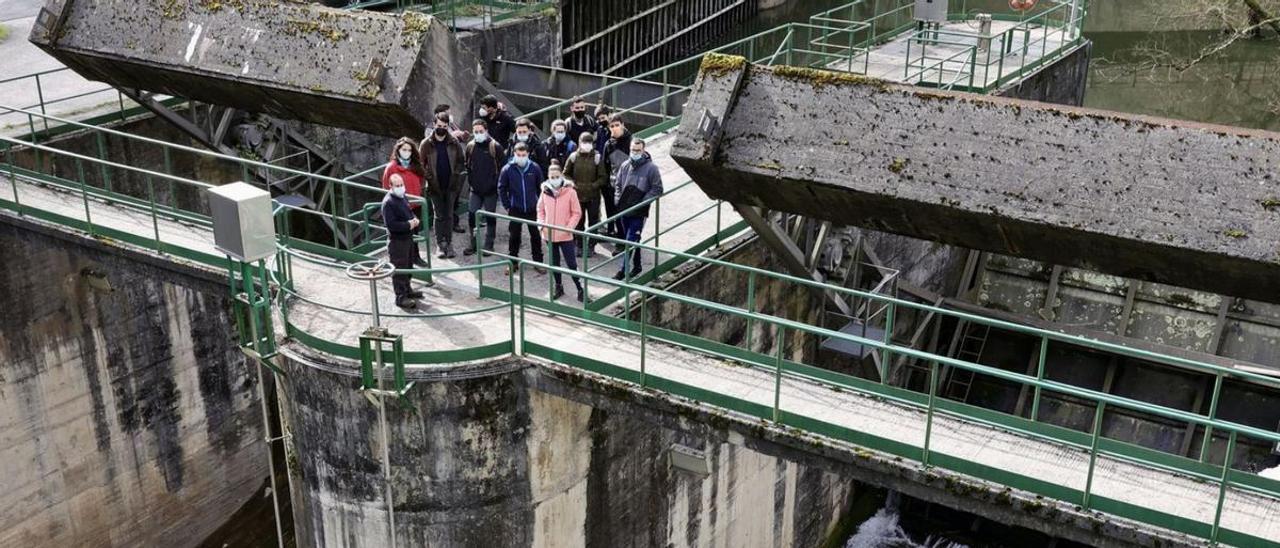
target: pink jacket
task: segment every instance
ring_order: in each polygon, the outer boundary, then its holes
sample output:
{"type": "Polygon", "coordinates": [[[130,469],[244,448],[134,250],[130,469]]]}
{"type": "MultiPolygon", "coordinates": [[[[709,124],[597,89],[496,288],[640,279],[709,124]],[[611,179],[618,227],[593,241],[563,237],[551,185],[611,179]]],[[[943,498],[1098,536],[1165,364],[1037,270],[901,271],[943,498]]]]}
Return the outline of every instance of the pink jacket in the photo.
{"type": "MultiPolygon", "coordinates": [[[[563,228],[575,229],[583,214],[576,192],[571,183],[566,181],[557,194],[552,195],[544,184],[537,205],[537,218],[539,222],[563,228]]],[[[573,240],[574,234],[554,229],[548,237],[548,229],[542,228],[543,237],[555,243],[573,240]]]]}

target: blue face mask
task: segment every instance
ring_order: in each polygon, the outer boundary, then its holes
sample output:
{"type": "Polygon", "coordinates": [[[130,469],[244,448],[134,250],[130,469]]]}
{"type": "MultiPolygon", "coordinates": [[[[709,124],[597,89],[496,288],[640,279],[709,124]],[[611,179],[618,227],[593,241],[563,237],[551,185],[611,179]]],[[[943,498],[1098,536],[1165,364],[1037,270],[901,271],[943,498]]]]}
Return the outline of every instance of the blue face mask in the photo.
{"type": "Polygon", "coordinates": [[[478,143],[483,143],[487,141],[488,137],[486,133],[482,132],[475,132],[474,135],[474,140],[478,143]]]}
{"type": "Polygon", "coordinates": [[[564,132],[555,132],[554,135],[555,140],[559,142],[563,142],[564,141],[566,137],[566,133],[564,132]]]}
{"type": "Polygon", "coordinates": [[[643,159],[644,157],[644,153],[640,153],[632,152],[630,155],[630,159],[635,162],[637,162],[643,159]]]}
{"type": "Polygon", "coordinates": [[[516,156],[514,160],[518,166],[523,167],[527,165],[528,161],[528,156],[516,156]]]}

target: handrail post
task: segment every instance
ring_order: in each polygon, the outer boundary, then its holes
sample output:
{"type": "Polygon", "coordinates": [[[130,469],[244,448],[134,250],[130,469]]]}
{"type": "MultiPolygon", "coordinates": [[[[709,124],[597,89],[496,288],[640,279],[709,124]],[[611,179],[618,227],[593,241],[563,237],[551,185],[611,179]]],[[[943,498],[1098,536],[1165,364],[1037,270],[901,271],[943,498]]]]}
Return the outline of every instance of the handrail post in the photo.
{"type": "Polygon", "coordinates": [[[22,209],[16,177],[16,170],[13,158],[13,148],[10,146],[5,149],[6,162],[9,168],[9,179],[11,184],[16,211],[19,216],[22,216],[22,209]]]}
{"type": "Polygon", "coordinates": [[[754,320],[752,316],[755,312],[755,283],[756,275],[754,271],[748,272],[747,295],[747,311],[749,315],[746,319],[746,333],[745,337],[746,343],[746,350],[751,351],[753,348],[753,334],[754,320]]]}
{"type": "Polygon", "coordinates": [[[773,422],[780,423],[780,400],[781,378],[786,342],[786,328],[782,325],[777,325],[778,330],[776,343],[775,387],[773,413],[773,422]]]}
{"type": "Polygon", "coordinates": [[[151,218],[153,226],[153,230],[155,243],[155,250],[159,253],[163,255],[165,254],[161,240],[160,232],[158,226],[158,218],[157,213],[153,178],[149,174],[145,178],[147,185],[151,218]]]}
{"type": "MultiPolygon", "coordinates": [[[[1215,375],[1215,382],[1211,399],[1208,417],[1212,422],[1215,419],[1224,378],[1222,374],[1215,375]]],[[[1199,462],[1207,462],[1208,453],[1213,435],[1213,429],[1211,422],[1205,424],[1204,436],[1199,457],[1199,462]]]]}
{"type": "MultiPolygon", "coordinates": [[[[1047,349],[1049,340],[1046,336],[1042,336],[1037,363],[1037,381],[1043,381],[1045,376],[1047,349]]],[[[1041,385],[1035,384],[1033,392],[1033,400],[1030,418],[1033,422],[1038,420],[1038,413],[1041,395],[1041,385]]]]}
{"type": "Polygon", "coordinates": [[[85,218],[86,226],[90,235],[94,235],[95,231],[92,224],[89,202],[88,193],[85,180],[85,173],[82,159],[77,157],[76,161],[80,190],[82,197],[85,214],[85,218]]]}
{"type": "Polygon", "coordinates": [[[41,114],[46,116],[42,118],[45,131],[48,132],[49,127],[47,114],[39,72],[34,77],[36,85],[41,114]]]}
{"type": "Polygon", "coordinates": [[[894,326],[896,305],[896,301],[890,301],[886,309],[886,323],[883,338],[885,346],[882,351],[880,378],[881,384],[887,384],[887,376],[890,372],[889,367],[891,356],[890,346],[892,345],[892,341],[894,326]]]}
{"type": "MultiPolygon", "coordinates": [[[[105,139],[100,131],[95,133],[99,155],[99,159],[106,160],[107,155],[105,139]]],[[[105,163],[101,165],[101,172],[103,187],[106,191],[111,192],[112,188],[110,180],[110,175],[108,166],[105,163]]]]}
{"type": "MultiPolygon", "coordinates": [[[[520,355],[524,346],[523,342],[523,333],[520,334],[519,344],[517,344],[516,319],[517,314],[516,307],[516,299],[514,294],[510,294],[509,303],[512,353],[520,355]]],[[[513,289],[515,285],[514,278],[515,273],[509,268],[507,272],[508,278],[508,286],[509,290],[513,289]]],[[[482,265],[478,270],[478,274],[482,274],[485,269],[482,265]]]]}
{"type": "Polygon", "coordinates": [[[716,248],[720,247],[721,243],[722,221],[722,208],[723,200],[716,200],[716,208],[715,231],[713,236],[716,248]]]}
{"type": "Polygon", "coordinates": [[[938,361],[930,361],[930,371],[928,401],[926,415],[926,425],[925,436],[922,454],[922,465],[927,469],[930,465],[931,432],[936,405],[937,379],[938,373],[938,361]]]}
{"type": "Polygon", "coordinates": [[[1089,506],[1091,495],[1091,490],[1094,477],[1100,436],[1105,408],[1105,402],[1099,401],[1096,408],[1090,447],[1088,472],[1085,489],[1083,496],[1082,507],[1087,510],[1089,506]]]}
{"type": "MultiPolygon", "coordinates": [[[[583,248],[580,251],[583,263],[582,272],[590,274],[590,258],[592,254],[592,245],[590,231],[584,221],[583,226],[585,234],[581,236],[583,244],[583,248]]],[[[591,301],[589,289],[589,285],[590,281],[589,276],[582,276],[583,294],[583,307],[585,308],[590,305],[591,301]]],[[[596,207],[601,207],[597,202],[596,207]]]]}
{"type": "Polygon", "coordinates": [[[647,310],[646,305],[648,299],[641,296],[640,313],[640,374],[639,383],[642,388],[646,386],[646,360],[647,334],[647,318],[646,314],[647,310]]]}
{"type": "Polygon", "coordinates": [[[514,268],[509,269],[514,272],[518,267],[519,271],[519,287],[520,311],[519,326],[521,342],[518,355],[524,356],[524,340],[526,332],[526,310],[525,301],[524,266],[525,262],[512,260],[514,268]]]}
{"type": "Polygon", "coordinates": [[[1226,491],[1230,483],[1229,474],[1230,472],[1237,440],[1237,431],[1231,431],[1229,438],[1228,445],[1222,468],[1222,473],[1220,479],[1219,491],[1215,513],[1215,516],[1210,539],[1211,543],[1216,544],[1221,531],[1221,519],[1225,502],[1226,491]]]}

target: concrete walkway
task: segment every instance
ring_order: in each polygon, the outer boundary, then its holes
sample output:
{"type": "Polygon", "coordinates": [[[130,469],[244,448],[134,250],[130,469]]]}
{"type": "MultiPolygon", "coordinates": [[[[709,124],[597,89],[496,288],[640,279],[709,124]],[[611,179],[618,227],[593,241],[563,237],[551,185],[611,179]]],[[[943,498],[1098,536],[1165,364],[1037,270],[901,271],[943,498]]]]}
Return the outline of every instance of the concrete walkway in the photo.
{"type": "MultiPolygon", "coordinates": [[[[9,36],[0,43],[0,97],[5,105],[38,110],[41,103],[45,103],[45,113],[59,117],[79,120],[119,111],[123,102],[124,109],[137,106],[127,98],[122,98],[115,89],[106,84],[85,79],[33,45],[27,40],[42,2],[33,0],[0,0],[0,21],[8,30],[9,36]],[[29,75],[48,72],[39,76],[39,86],[34,77],[20,78],[29,75]]],[[[0,110],[0,135],[15,136],[27,134],[32,128],[26,115],[0,110]]],[[[34,130],[46,129],[45,123],[37,119],[34,130]]]]}

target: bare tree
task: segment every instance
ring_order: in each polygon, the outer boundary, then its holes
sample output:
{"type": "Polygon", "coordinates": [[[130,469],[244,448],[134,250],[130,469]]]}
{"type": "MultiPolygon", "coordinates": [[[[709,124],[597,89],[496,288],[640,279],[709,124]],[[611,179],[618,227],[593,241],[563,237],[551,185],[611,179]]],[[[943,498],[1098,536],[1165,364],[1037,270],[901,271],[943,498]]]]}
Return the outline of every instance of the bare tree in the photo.
{"type": "MultiPolygon", "coordinates": [[[[1122,58],[1097,60],[1095,76],[1107,81],[1127,80],[1139,77],[1154,82],[1165,82],[1179,78],[1197,78],[1223,80],[1223,75],[1210,71],[1196,71],[1197,67],[1224,54],[1243,41],[1263,41],[1269,49],[1264,58],[1253,62],[1274,68],[1273,74],[1280,74],[1280,0],[1169,0],[1157,4],[1147,16],[1153,18],[1154,28],[1191,28],[1214,29],[1218,34],[1205,42],[1203,34],[1194,36],[1194,44],[1187,35],[1156,34],[1154,38],[1144,41],[1122,53],[1122,58]]],[[[1272,114],[1280,115],[1280,86],[1267,86],[1265,91],[1238,89],[1234,80],[1223,81],[1218,93],[1227,94],[1245,93],[1251,96],[1237,98],[1260,105],[1272,114]]]]}

